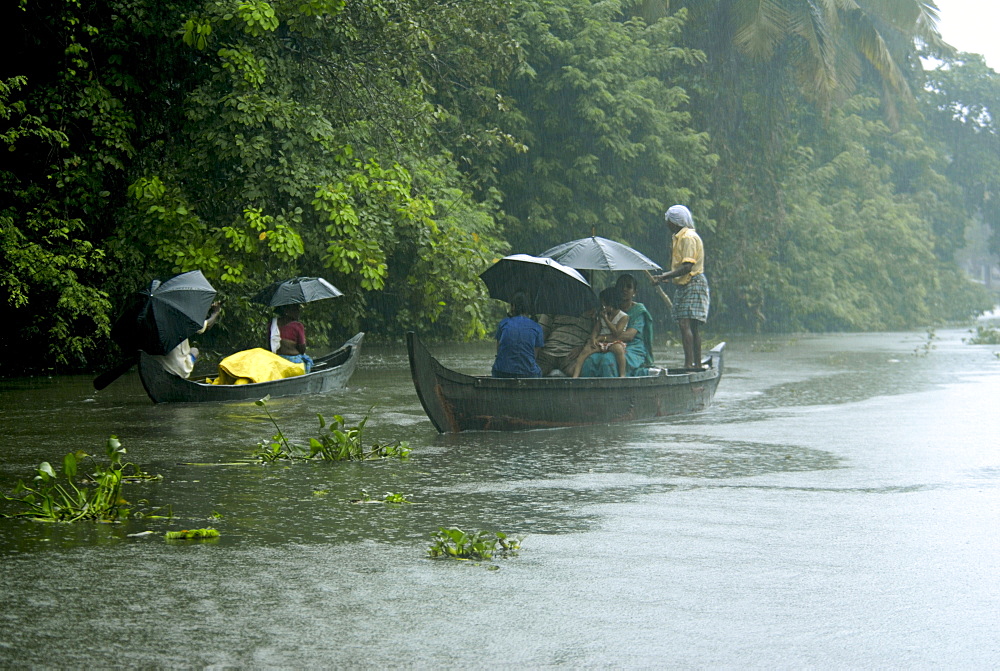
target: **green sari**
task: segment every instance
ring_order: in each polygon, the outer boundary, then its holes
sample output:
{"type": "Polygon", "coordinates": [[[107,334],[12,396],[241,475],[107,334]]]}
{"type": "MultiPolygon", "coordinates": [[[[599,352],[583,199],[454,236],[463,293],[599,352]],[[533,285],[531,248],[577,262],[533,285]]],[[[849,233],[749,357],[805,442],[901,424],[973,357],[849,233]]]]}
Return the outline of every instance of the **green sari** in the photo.
{"type": "MultiPolygon", "coordinates": [[[[627,312],[629,319],[628,328],[637,330],[636,336],[626,344],[626,363],[628,376],[641,376],[648,375],[648,368],[653,364],[652,351],[653,332],[652,317],[643,304],[635,302],[627,312]]],[[[618,377],[617,363],[612,352],[594,353],[585,361],[581,370],[581,377],[618,377]]]]}

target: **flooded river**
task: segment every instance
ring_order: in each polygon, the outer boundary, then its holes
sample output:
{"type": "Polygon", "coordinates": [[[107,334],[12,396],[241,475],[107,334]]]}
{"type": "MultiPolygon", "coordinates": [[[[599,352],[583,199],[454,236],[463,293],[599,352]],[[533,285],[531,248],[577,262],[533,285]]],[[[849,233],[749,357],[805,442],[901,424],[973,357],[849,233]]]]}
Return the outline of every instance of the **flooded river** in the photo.
{"type": "MultiPolygon", "coordinates": [[[[172,507],[173,520],[135,520],[116,525],[50,524],[0,519],[0,668],[161,667],[343,668],[430,667],[805,668],[999,668],[1000,651],[1000,346],[965,345],[966,329],[926,332],[733,339],[726,349],[726,369],[713,408],[703,413],[648,423],[591,428],[438,436],[413,392],[404,349],[367,347],[349,389],[318,397],[272,400],[268,408],[292,442],[304,443],[319,432],[316,413],[343,414],[352,425],[371,411],[365,442],[404,439],[413,451],[408,461],[247,465],[257,444],[275,431],[253,403],[153,406],[133,372],[98,394],[84,377],[0,381],[0,485],[7,491],[41,462],[81,448],[101,455],[108,435],[118,435],[132,460],[163,481],[126,485],[126,497],[172,507]],[[520,556],[489,563],[427,560],[432,533],[444,525],[524,536],[520,556]],[[221,532],[216,542],[166,543],[165,531],[210,526],[221,532]],[[354,504],[351,500],[403,493],[410,505],[354,504]]],[[[431,347],[447,365],[468,372],[488,371],[491,348],[484,346],[431,347]]]]}

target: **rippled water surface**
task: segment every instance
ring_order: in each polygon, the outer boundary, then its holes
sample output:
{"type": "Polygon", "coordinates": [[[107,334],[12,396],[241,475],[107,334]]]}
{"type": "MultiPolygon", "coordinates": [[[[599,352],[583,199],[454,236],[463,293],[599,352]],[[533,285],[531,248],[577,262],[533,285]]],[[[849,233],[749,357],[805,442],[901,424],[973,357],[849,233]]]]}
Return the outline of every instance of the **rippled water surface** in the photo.
{"type": "MultiPolygon", "coordinates": [[[[0,380],[0,484],[7,492],[44,460],[57,462],[72,449],[100,453],[109,434],[118,435],[132,460],[164,480],[126,487],[129,498],[172,507],[173,520],[135,520],[118,525],[45,524],[0,518],[1,667],[376,667],[485,666],[998,668],[1000,659],[1000,347],[965,345],[965,329],[923,333],[737,338],[726,347],[726,369],[713,409],[649,424],[438,436],[413,393],[404,349],[367,347],[349,389],[317,397],[273,400],[267,406],[290,440],[303,443],[318,432],[316,413],[344,415],[350,425],[371,412],[365,442],[405,439],[413,451],[409,461],[249,465],[255,446],[275,433],[266,415],[253,403],[153,406],[133,373],[97,394],[84,377],[0,380]],[[432,532],[441,526],[502,531],[524,537],[520,556],[488,564],[425,559],[432,532]],[[166,543],[164,531],[206,525],[220,530],[219,540],[198,544],[166,543]],[[405,494],[413,505],[355,504],[365,494],[378,499],[388,492],[405,494]]],[[[490,346],[431,347],[447,365],[469,373],[489,370],[490,346]]],[[[664,362],[680,358],[674,350],[662,353],[664,362]]]]}

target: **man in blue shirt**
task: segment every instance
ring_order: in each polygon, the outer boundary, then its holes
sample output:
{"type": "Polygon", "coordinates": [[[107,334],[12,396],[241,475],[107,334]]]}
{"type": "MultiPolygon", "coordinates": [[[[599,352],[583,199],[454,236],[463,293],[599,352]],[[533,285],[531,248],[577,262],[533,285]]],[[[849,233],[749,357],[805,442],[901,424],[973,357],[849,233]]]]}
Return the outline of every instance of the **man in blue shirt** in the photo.
{"type": "Polygon", "coordinates": [[[514,294],[511,304],[511,316],[504,318],[500,323],[496,331],[497,353],[492,369],[492,376],[509,378],[530,377],[541,377],[541,370],[537,362],[537,357],[544,344],[542,326],[528,316],[531,311],[527,295],[520,291],[514,294]]]}

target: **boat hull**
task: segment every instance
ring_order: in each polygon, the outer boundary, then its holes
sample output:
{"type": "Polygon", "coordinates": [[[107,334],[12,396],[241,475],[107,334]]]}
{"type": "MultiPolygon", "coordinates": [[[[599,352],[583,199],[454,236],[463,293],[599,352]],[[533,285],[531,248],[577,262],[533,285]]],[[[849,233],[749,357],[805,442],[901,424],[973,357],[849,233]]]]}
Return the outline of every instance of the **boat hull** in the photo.
{"type": "Polygon", "coordinates": [[[316,360],[313,371],[308,374],[264,382],[241,385],[213,385],[200,381],[181,378],[163,369],[157,360],[140,352],[139,368],[140,378],[147,393],[154,403],[178,402],[219,402],[249,400],[256,400],[266,396],[277,397],[315,394],[343,388],[356,368],[364,333],[358,333],[335,351],[316,360]]]}
{"type": "Polygon", "coordinates": [[[446,368],[435,359],[413,333],[408,333],[407,341],[411,372],[416,390],[426,413],[440,433],[454,433],[468,431],[509,431],[636,421],[699,411],[711,406],[722,372],[724,343],[709,352],[709,369],[698,372],[663,371],[660,375],[623,378],[498,378],[466,375],[446,368]]]}

